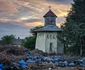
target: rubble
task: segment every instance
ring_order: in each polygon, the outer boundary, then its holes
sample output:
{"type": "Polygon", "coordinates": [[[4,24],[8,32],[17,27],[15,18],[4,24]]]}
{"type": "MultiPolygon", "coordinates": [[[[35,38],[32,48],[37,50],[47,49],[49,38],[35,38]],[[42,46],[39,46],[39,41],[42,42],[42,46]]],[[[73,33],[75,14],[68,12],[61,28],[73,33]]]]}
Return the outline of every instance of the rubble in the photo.
{"type": "Polygon", "coordinates": [[[36,56],[46,55],[47,54],[42,51],[37,49],[33,49],[35,50],[30,51],[30,54],[36,56]]]}
{"type": "Polygon", "coordinates": [[[1,49],[4,51],[0,51],[0,70],[11,70],[9,69],[14,70],[12,69],[19,70],[23,70],[21,69],[25,70],[28,69],[26,70],[30,69],[34,70],[41,69],[39,70],[44,69],[49,69],[59,67],[74,67],[78,66],[81,67],[85,67],[85,57],[80,57],[82,58],[78,57],[71,56],[61,55],[55,55],[49,56],[47,55],[46,57],[45,53],[39,50],[28,51],[27,49],[23,48],[24,49],[20,48],[15,48],[14,50],[14,46],[13,48],[11,47],[5,48],[4,46],[5,50],[1,47],[0,48],[1,49]],[[10,50],[10,54],[8,54],[9,52],[8,53],[9,49],[7,48],[13,49],[14,51],[18,49],[20,49],[18,51],[14,53],[11,51],[10,50]],[[21,55],[20,53],[21,51],[21,55]]]}

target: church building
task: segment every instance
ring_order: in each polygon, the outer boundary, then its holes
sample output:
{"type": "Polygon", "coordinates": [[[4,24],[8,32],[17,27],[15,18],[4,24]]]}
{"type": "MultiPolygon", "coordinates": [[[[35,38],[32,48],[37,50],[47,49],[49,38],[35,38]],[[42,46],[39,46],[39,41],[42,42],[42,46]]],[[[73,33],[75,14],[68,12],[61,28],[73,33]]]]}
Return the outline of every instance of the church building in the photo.
{"type": "Polygon", "coordinates": [[[43,16],[45,21],[44,26],[41,28],[34,31],[37,33],[36,43],[35,48],[43,51],[43,52],[50,53],[64,54],[64,46],[62,42],[58,39],[58,33],[61,33],[62,29],[57,26],[56,25],[56,19],[57,17],[51,10],[50,8],[49,11],[43,16]]]}

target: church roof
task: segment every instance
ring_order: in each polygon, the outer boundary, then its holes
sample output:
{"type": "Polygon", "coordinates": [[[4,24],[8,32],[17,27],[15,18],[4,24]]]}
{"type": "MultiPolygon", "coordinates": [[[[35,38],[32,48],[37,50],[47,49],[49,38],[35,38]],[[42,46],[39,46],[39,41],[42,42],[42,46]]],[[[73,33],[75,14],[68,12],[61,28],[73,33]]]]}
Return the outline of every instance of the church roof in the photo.
{"type": "MultiPolygon", "coordinates": [[[[36,32],[61,32],[62,30],[62,29],[55,25],[51,25],[50,24],[46,25],[39,29],[33,31],[36,32]]],[[[43,16],[46,17],[58,17],[50,10],[43,16]]],[[[54,18],[54,20],[55,20],[55,19],[54,18]]],[[[45,23],[46,23],[46,22],[45,21],[45,23]]],[[[56,25],[56,22],[55,23],[56,25]]]]}
{"type": "Polygon", "coordinates": [[[50,10],[43,16],[46,17],[50,17],[48,16],[53,17],[58,17],[50,10]]]}
{"type": "Polygon", "coordinates": [[[45,26],[41,28],[34,31],[35,32],[61,32],[62,30],[62,29],[56,26],[52,25],[47,25],[49,26],[45,26]]]}

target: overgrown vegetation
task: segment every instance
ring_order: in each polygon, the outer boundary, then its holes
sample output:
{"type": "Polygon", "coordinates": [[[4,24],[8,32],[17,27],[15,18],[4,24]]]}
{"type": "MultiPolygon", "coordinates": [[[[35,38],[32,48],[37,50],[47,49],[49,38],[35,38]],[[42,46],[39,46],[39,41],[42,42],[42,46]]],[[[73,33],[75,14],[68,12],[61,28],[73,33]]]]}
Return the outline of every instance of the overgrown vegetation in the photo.
{"type": "Polygon", "coordinates": [[[85,54],[85,0],[73,0],[74,2],[72,5],[72,7],[67,17],[66,16],[66,21],[63,25],[62,28],[63,30],[61,36],[60,34],[60,39],[65,43],[65,47],[68,48],[66,50],[69,48],[70,53],[75,53],[76,55],[80,55],[78,54],[82,55],[80,56],[85,55],[84,52],[85,54]]]}

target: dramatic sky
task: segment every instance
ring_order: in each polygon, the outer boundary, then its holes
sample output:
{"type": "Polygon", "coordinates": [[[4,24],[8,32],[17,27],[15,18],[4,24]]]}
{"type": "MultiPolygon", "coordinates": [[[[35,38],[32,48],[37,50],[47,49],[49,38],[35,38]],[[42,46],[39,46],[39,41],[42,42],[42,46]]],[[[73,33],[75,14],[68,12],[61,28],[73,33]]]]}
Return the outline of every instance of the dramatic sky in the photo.
{"type": "Polygon", "coordinates": [[[53,12],[58,16],[57,21],[57,23],[58,27],[61,23],[65,22],[65,18],[63,17],[67,16],[67,14],[69,10],[71,7],[72,0],[0,0],[0,38],[5,35],[9,35],[12,34],[16,36],[14,37],[18,37],[25,38],[25,37],[30,35],[29,31],[31,27],[32,28],[36,26],[43,25],[44,25],[44,21],[43,16],[49,9],[48,6],[50,5],[53,12]]]}

